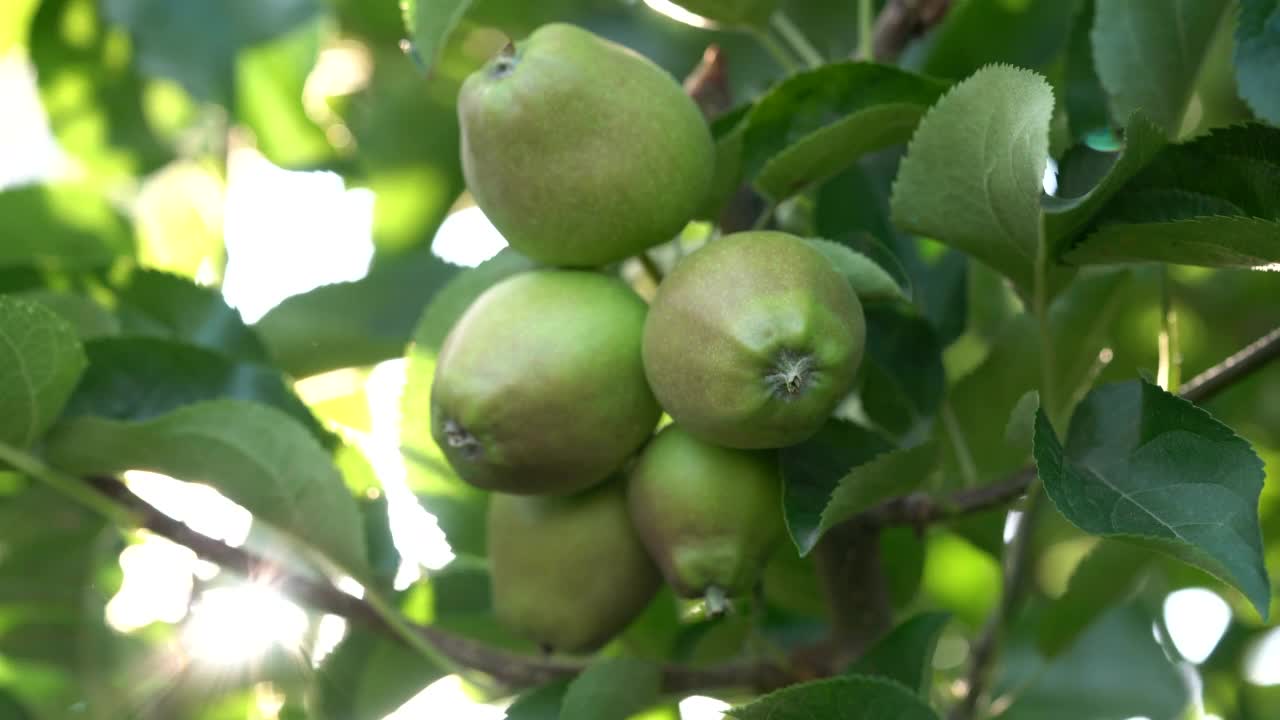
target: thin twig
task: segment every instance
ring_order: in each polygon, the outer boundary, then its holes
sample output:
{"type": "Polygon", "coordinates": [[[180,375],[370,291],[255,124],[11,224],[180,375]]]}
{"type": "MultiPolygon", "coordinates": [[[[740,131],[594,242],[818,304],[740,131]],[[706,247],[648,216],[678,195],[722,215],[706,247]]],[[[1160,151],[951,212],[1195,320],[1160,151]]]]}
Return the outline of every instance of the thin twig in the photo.
{"type": "MultiPolygon", "coordinates": [[[[138,498],[114,477],[87,478],[87,484],[134,512],[140,526],[193,550],[200,557],[245,577],[270,577],[285,594],[314,609],[343,617],[355,623],[386,631],[386,621],[362,599],[346,594],[329,583],[294,575],[270,561],[197,532],[138,498]]],[[[663,688],[671,693],[720,688],[747,688],[762,692],[835,671],[832,656],[842,649],[822,644],[794,650],[795,667],[788,669],[771,662],[735,662],[699,668],[674,664],[663,666],[663,688]]],[[[1001,482],[977,488],[965,489],[939,501],[919,494],[892,499],[853,518],[852,523],[877,528],[899,525],[923,526],[1000,506],[1022,495],[1034,477],[1034,468],[1028,466],[1001,482]]],[[[521,688],[575,675],[587,666],[583,660],[536,657],[504,651],[435,627],[415,627],[441,652],[459,664],[486,674],[510,688],[521,688]]],[[[1242,380],[1280,354],[1280,327],[1185,384],[1181,395],[1200,403],[1242,380]]],[[[971,686],[970,692],[981,693],[984,688],[971,686]]]]}

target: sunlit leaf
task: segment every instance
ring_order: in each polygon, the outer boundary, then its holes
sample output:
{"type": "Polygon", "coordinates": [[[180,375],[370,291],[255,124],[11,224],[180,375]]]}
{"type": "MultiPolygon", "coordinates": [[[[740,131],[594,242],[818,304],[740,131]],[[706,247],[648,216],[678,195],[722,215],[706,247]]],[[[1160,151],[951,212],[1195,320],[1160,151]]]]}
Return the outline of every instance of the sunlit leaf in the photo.
{"type": "Polygon", "coordinates": [[[49,437],[47,454],[54,467],[76,474],[117,473],[135,469],[160,473],[186,481],[210,485],[264,521],[358,577],[366,575],[367,559],[364,534],[357,507],[325,450],[303,426],[276,408],[238,400],[218,400],[193,404],[149,420],[133,422],[93,417],[77,417],[59,425],[49,437]]]}
{"type": "Polygon", "coordinates": [[[44,305],[0,295],[0,443],[24,448],[34,443],[55,421],[85,368],[86,360],[74,328],[44,305]]]}
{"type": "Polygon", "coordinates": [[[0,226],[0,267],[37,265],[74,269],[84,269],[107,266],[120,257],[132,254],[133,247],[129,228],[123,216],[115,210],[103,195],[83,186],[56,184],[29,186],[0,192],[0,216],[5,220],[0,226]]]}

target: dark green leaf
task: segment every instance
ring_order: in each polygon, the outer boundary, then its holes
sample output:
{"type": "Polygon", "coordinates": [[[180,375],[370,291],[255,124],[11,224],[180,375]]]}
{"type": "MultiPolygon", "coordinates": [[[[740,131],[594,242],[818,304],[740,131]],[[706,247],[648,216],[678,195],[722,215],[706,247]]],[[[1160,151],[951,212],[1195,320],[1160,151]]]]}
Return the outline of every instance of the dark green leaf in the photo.
{"type": "Polygon", "coordinates": [[[108,266],[118,258],[133,254],[132,240],[127,223],[102,195],[87,188],[73,185],[32,185],[0,192],[0,215],[5,221],[0,227],[0,268],[36,265],[78,270],[108,266]]]}
{"type": "Polygon", "coordinates": [[[277,0],[267,3],[242,0],[104,0],[104,15],[111,21],[126,28],[135,41],[138,50],[137,65],[145,75],[176,81],[195,98],[230,106],[233,95],[234,65],[236,54],[243,49],[281,34],[315,16],[319,8],[314,0],[277,0]]]}
{"type": "Polygon", "coordinates": [[[1081,244],[1066,254],[1064,259],[1077,264],[1096,264],[1153,261],[1200,266],[1269,269],[1280,261],[1280,222],[1251,217],[1231,216],[1203,216],[1177,221],[1109,225],[1091,235],[1081,244]]]}
{"type": "Polygon", "coordinates": [[[274,408],[238,400],[220,400],[189,405],[148,421],[130,422],[90,417],[75,418],[58,426],[50,436],[46,453],[54,466],[75,474],[116,473],[134,469],[156,472],[187,481],[208,484],[250,511],[256,517],[320,553],[357,578],[367,575],[365,539],[357,507],[325,450],[293,418],[274,408]]]}
{"type": "Polygon", "coordinates": [[[560,718],[564,720],[623,720],[653,704],[658,699],[661,677],[659,667],[651,663],[628,657],[614,657],[596,661],[569,684],[564,696],[560,718]]]}
{"type": "Polygon", "coordinates": [[[506,720],[560,720],[564,696],[570,682],[566,680],[551,683],[526,692],[518,697],[507,710],[506,720]]]}
{"type": "Polygon", "coordinates": [[[1044,220],[1046,239],[1053,254],[1060,254],[1081,231],[1085,230],[1093,219],[1118,192],[1165,148],[1167,144],[1158,128],[1139,113],[1130,117],[1125,134],[1125,145],[1123,151],[1093,164],[1105,173],[1091,182],[1084,182],[1068,175],[1073,168],[1065,165],[1058,197],[1044,199],[1044,220]],[[1086,185],[1088,190],[1073,186],[1086,185]]]}
{"type": "Polygon", "coordinates": [[[31,57],[36,67],[42,101],[59,144],[94,175],[128,179],[155,169],[171,159],[173,151],[157,130],[155,115],[144,110],[144,82],[132,60],[127,37],[118,30],[106,27],[96,0],[43,0],[32,22],[30,37],[31,57]]]}
{"type": "Polygon", "coordinates": [[[85,356],[74,329],[51,310],[39,303],[0,295],[0,443],[25,448],[35,443],[54,422],[73,390],[86,364],[85,356]]]}
{"type": "Polygon", "coordinates": [[[150,335],[173,338],[238,359],[253,362],[262,362],[267,359],[262,343],[254,332],[244,324],[238,312],[230,308],[216,290],[196,285],[185,277],[146,270],[135,272],[119,294],[121,305],[119,312],[125,334],[150,335]]]}
{"type": "Polygon", "coordinates": [[[853,468],[840,479],[821,515],[819,523],[813,535],[814,539],[809,547],[801,548],[802,554],[812,549],[812,544],[826,532],[838,524],[884,501],[911,493],[923,486],[936,465],[937,451],[930,443],[912,448],[892,451],[853,468]]]}
{"type": "Polygon", "coordinates": [[[1131,539],[1163,551],[1207,571],[1239,588],[1265,618],[1271,593],[1263,560],[1256,505],[1263,483],[1262,465],[1249,444],[1201,409],[1144,381],[1102,386],[1086,396],[1073,415],[1065,447],[1059,441],[1043,412],[1036,419],[1035,458],[1048,495],[1062,514],[1080,529],[1094,534],[1131,539]]]}
{"type": "Polygon", "coordinates": [[[1005,66],[989,66],[954,87],[927,113],[913,136],[892,191],[892,219],[899,228],[934,237],[976,257],[1006,275],[1024,290],[1032,288],[1034,267],[1042,236],[1040,202],[1044,170],[1048,153],[1048,131],[1053,108],[1053,92],[1046,81],[1036,73],[1005,66]]]}
{"type": "Polygon", "coordinates": [[[1140,110],[1153,120],[1171,140],[1182,135],[1187,111],[1208,49],[1218,26],[1230,7],[1228,0],[1151,0],[1143,2],[1128,0],[1096,0],[1096,14],[1091,36],[1098,77],[1109,95],[1114,117],[1123,119],[1140,110]]]}
{"type": "Polygon", "coordinates": [[[371,364],[402,355],[425,305],[457,270],[425,252],[419,252],[395,262],[376,267],[362,280],[325,286],[287,299],[264,316],[255,326],[279,367],[298,378],[338,368],[371,364]]]}
{"type": "Polygon", "coordinates": [[[1240,17],[1236,32],[1236,48],[1234,60],[1240,94],[1257,115],[1276,125],[1280,125],[1280,75],[1275,71],[1280,65],[1280,3],[1275,0],[1241,0],[1240,17]]]}
{"type": "Polygon", "coordinates": [[[758,188],[775,199],[783,199],[808,186],[833,176],[868,152],[908,140],[924,112],[945,90],[946,84],[891,67],[865,63],[838,63],[788,77],[760,100],[747,115],[743,149],[744,169],[758,188]]]}
{"type": "Polygon", "coordinates": [[[774,692],[746,705],[730,709],[726,715],[739,720],[810,720],[832,718],[844,720],[937,720],[937,715],[910,690],[892,681],[871,677],[847,676],[794,685],[774,692]]]}
{"type": "Polygon", "coordinates": [[[10,720],[37,720],[37,716],[13,695],[7,691],[0,689],[0,717],[10,720]]]}
{"type": "Polygon", "coordinates": [[[779,451],[784,487],[784,512],[790,537],[801,554],[807,554],[816,544],[824,530],[823,515],[841,481],[854,469],[891,450],[892,446],[879,435],[853,424],[833,420],[827,422],[817,434],[805,442],[779,451]]]}
{"type": "Polygon", "coordinates": [[[116,335],[120,332],[120,324],[115,315],[98,303],[86,296],[54,291],[41,288],[17,293],[16,297],[37,302],[51,309],[75,328],[81,341],[116,335]]]}
{"type": "Polygon", "coordinates": [[[1095,14],[1095,0],[1083,0],[1072,24],[1066,51],[1064,101],[1073,139],[1080,140],[1092,134],[1108,130],[1110,125],[1106,94],[1101,85],[1096,73],[1090,36],[1095,14]]]}
{"type": "Polygon", "coordinates": [[[1069,648],[1083,632],[1112,607],[1121,603],[1134,593],[1150,557],[1150,552],[1127,543],[1103,540],[1076,567],[1065,593],[1051,602],[1048,609],[1054,620],[1040,624],[1037,641],[1039,651],[1050,659],[1069,648]]]}
{"type": "Polygon", "coordinates": [[[472,5],[472,0],[407,0],[402,6],[405,23],[419,61],[423,63],[427,72],[434,66],[450,34],[472,5]]]}
{"type": "Polygon", "coordinates": [[[318,671],[314,685],[320,720],[382,720],[427,686],[442,676],[444,672],[401,643],[363,628],[355,628],[323,662],[318,671]]]}
{"type": "Polygon", "coordinates": [[[928,699],[932,676],[932,663],[938,640],[950,619],[950,614],[942,612],[920,613],[900,624],[868,650],[866,654],[847,669],[846,674],[887,677],[915,691],[924,699],[928,699]]]}
{"type": "Polygon", "coordinates": [[[866,378],[863,383],[861,395],[864,410],[872,421],[898,438],[909,442],[926,430],[929,421],[938,410],[945,390],[945,376],[942,361],[942,347],[930,321],[902,306],[864,308],[867,324],[866,378]]]}
{"type": "Polygon", "coordinates": [[[935,32],[927,49],[924,72],[939,77],[957,78],[964,77],[991,63],[1004,63],[1034,69],[1044,68],[1056,60],[1067,41],[1067,30],[1079,4],[1079,0],[1024,0],[1014,3],[997,0],[968,0],[953,6],[935,32]]]}
{"type": "Polygon", "coordinates": [[[483,292],[513,275],[535,268],[534,262],[507,247],[495,256],[476,267],[463,270],[450,279],[430,300],[414,333],[413,341],[417,345],[434,350],[438,349],[457,320],[483,292]]]}
{"type": "MultiPolygon", "coordinates": [[[[1011,648],[1005,662],[1006,675],[995,690],[999,694],[1017,689],[1012,704],[998,716],[999,720],[1109,720],[1134,717],[1168,720],[1183,717],[1189,698],[1182,671],[1169,662],[1152,633],[1152,617],[1138,608],[1126,606],[1112,609],[1090,628],[1070,650],[1049,663],[1037,657],[1028,642],[1011,648]]],[[[1041,617],[1041,622],[1053,622],[1052,617],[1041,617]]]]}
{"type": "Polygon", "coordinates": [[[65,416],[92,415],[118,420],[148,420],[188,405],[221,398],[231,398],[271,405],[288,414],[309,430],[320,443],[332,448],[337,439],[322,426],[287,384],[280,372],[268,366],[236,361],[204,349],[164,339],[135,337],[103,339],[89,342],[85,349],[90,364],[67,405],[65,416]]]}

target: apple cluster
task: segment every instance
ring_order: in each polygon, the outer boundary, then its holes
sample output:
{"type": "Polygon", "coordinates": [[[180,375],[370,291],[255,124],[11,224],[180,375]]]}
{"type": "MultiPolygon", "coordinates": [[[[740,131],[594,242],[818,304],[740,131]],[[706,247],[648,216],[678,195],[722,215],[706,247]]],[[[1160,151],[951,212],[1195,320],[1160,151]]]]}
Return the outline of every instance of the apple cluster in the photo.
{"type": "Polygon", "coordinates": [[[754,587],[784,531],[776,449],[801,442],[815,433],[849,391],[865,345],[862,309],[847,281],[806,240],[780,232],[746,232],[718,237],[676,263],[647,305],[610,267],[678,235],[711,192],[715,147],[704,117],[669,74],[642,56],[575,26],[552,23],[505,49],[465,81],[458,98],[464,174],[475,201],[515,249],[541,265],[490,287],[459,318],[439,351],[431,396],[431,433],[460,478],[491,493],[487,530],[494,604],[500,620],[550,651],[579,652],[597,649],[633,621],[665,581],[681,596],[705,598],[712,613],[754,587]]]}

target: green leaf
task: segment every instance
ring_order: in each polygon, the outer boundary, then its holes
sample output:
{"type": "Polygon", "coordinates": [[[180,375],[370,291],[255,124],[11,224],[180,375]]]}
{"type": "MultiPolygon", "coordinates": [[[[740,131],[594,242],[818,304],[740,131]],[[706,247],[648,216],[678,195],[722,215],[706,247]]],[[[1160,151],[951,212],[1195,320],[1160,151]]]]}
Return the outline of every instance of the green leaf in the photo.
{"type": "MultiPolygon", "coordinates": [[[[5,690],[0,690],[0,716],[9,720],[37,720],[37,716],[12,694],[5,690]]],[[[3,52],[4,48],[0,47],[0,52],[3,52]]]]}
{"type": "Polygon", "coordinates": [[[651,663],[628,657],[614,657],[596,661],[569,684],[563,699],[560,720],[623,720],[653,704],[659,696],[661,676],[659,667],[651,663]]]}
{"type": "Polygon", "coordinates": [[[862,302],[891,301],[898,300],[909,301],[906,291],[886,270],[867,256],[843,244],[819,238],[807,238],[808,243],[828,258],[836,269],[849,280],[851,286],[862,302]]]}
{"type": "Polygon", "coordinates": [[[135,337],[94,340],[84,347],[90,364],[67,405],[64,416],[92,415],[118,420],[149,420],[187,405],[223,398],[253,401],[279,409],[307,428],[320,443],[332,449],[337,439],[323,427],[287,384],[279,371],[264,365],[236,361],[205,349],[164,339],[135,337]]]}
{"type": "MultiPolygon", "coordinates": [[[[1054,255],[1061,254],[1122,188],[1157,156],[1167,145],[1161,131],[1140,113],[1135,113],[1129,120],[1126,128],[1124,149],[1119,153],[1112,155],[1103,175],[1092,183],[1089,190],[1073,197],[1069,195],[1070,186],[1079,182],[1065,177],[1059,186],[1059,197],[1044,197],[1045,225],[1046,238],[1054,255]]],[[[1060,177],[1071,171],[1071,167],[1065,165],[1060,177]]]]}
{"type": "Polygon", "coordinates": [[[238,119],[253,131],[257,147],[272,163],[289,168],[317,166],[330,159],[334,152],[322,129],[309,117],[302,103],[304,86],[324,43],[331,33],[331,24],[321,17],[316,17],[268,43],[245,49],[235,56],[234,63],[236,101],[234,106],[238,119]]]}
{"type": "Polygon", "coordinates": [[[780,450],[780,460],[784,485],[784,513],[789,534],[798,551],[803,555],[812,550],[824,531],[823,515],[834,494],[850,471],[891,450],[892,446],[879,435],[854,424],[832,420],[824,425],[816,435],[802,443],[780,450]]]}
{"type": "Polygon", "coordinates": [[[1001,63],[1034,69],[1047,68],[1058,59],[1067,39],[1068,29],[1079,4],[1079,0],[1021,0],[1014,2],[999,0],[969,0],[962,3],[955,3],[929,38],[927,47],[922,49],[927,54],[923,64],[923,72],[939,77],[958,78],[967,76],[991,63],[1001,63]]]}
{"type": "Polygon", "coordinates": [[[377,266],[363,280],[327,285],[287,299],[264,316],[255,326],[278,366],[295,377],[303,377],[338,368],[371,364],[402,355],[425,305],[455,272],[456,268],[424,252],[418,252],[393,262],[377,266]]]}
{"type": "Polygon", "coordinates": [[[890,433],[901,443],[911,444],[927,430],[930,421],[940,406],[945,390],[945,374],[942,362],[942,346],[931,323],[907,305],[864,307],[867,326],[867,348],[864,360],[865,375],[860,394],[863,410],[876,426],[890,433]]]}
{"type": "Polygon", "coordinates": [[[91,417],[74,418],[58,426],[50,435],[46,454],[54,467],[76,474],[117,473],[133,469],[162,473],[186,481],[208,484],[250,511],[256,517],[322,554],[358,578],[366,576],[367,557],[359,510],[326,452],[293,418],[274,408],[238,400],[218,400],[190,405],[147,421],[131,422],[91,417]]]}
{"type": "MultiPolygon", "coordinates": [[[[1005,675],[993,690],[997,697],[1012,692],[1013,703],[998,716],[998,720],[1097,720],[1139,717],[1170,719],[1182,717],[1189,701],[1187,685],[1182,672],[1168,660],[1152,633],[1153,617],[1140,609],[1130,605],[1111,609],[1090,628],[1071,649],[1049,663],[1038,657],[1028,642],[1009,647],[1004,663],[1005,675]]],[[[1040,623],[1051,623],[1055,619],[1041,615],[1040,623]]]]}
{"type": "Polygon", "coordinates": [[[1097,535],[1126,538],[1163,551],[1207,571],[1241,590],[1265,619],[1271,594],[1263,557],[1256,507],[1263,484],[1262,464],[1249,445],[1205,411],[1144,381],[1105,385],[1088,394],[1073,414],[1065,447],[1059,441],[1043,412],[1036,417],[1035,458],[1047,493],[1061,513],[1078,528],[1097,535]]]}
{"type": "Polygon", "coordinates": [[[315,16],[319,9],[315,0],[276,0],[266,4],[245,0],[104,0],[103,13],[111,21],[127,29],[137,46],[137,65],[144,75],[176,81],[196,99],[210,101],[230,107],[234,96],[234,65],[237,52],[279,35],[315,16]]]}
{"type": "Polygon", "coordinates": [[[118,295],[122,305],[118,310],[125,333],[173,338],[238,359],[253,362],[266,361],[266,353],[256,333],[244,324],[238,312],[230,308],[220,294],[213,289],[197,285],[185,277],[153,271],[136,271],[118,295]]]}
{"type": "Polygon", "coordinates": [[[43,105],[60,146],[88,169],[90,177],[133,181],[134,177],[156,169],[172,158],[173,150],[158,128],[158,115],[143,108],[146,84],[137,71],[128,37],[118,29],[106,27],[97,0],[43,0],[32,22],[29,48],[35,65],[43,105]]]}
{"type": "Polygon", "coordinates": [[[1005,66],[988,66],[951,89],[924,117],[910,143],[892,190],[891,215],[900,228],[931,236],[968,253],[1006,275],[1025,291],[1033,287],[1033,276],[1042,236],[1040,202],[1044,170],[1048,153],[1048,132],[1053,109],[1053,93],[1047,82],[1036,73],[1005,66]]]}
{"type": "Polygon", "coordinates": [[[1047,609],[1054,621],[1040,624],[1037,640],[1038,649],[1051,659],[1066,650],[1102,615],[1134,594],[1137,586],[1144,576],[1143,571],[1150,558],[1150,553],[1132,544],[1102,540],[1077,566],[1063,595],[1050,603],[1047,609]]]}
{"type": "Polygon", "coordinates": [[[81,340],[86,340],[117,335],[120,331],[120,323],[113,313],[87,296],[39,288],[31,290],[15,293],[15,297],[37,302],[49,308],[73,326],[81,340]]]}
{"type": "MultiPolygon", "coordinates": [[[[8,53],[13,46],[25,44],[30,20],[38,5],[39,0],[11,0],[0,12],[0,56],[8,53]]],[[[5,715],[0,711],[0,718],[5,715]]]]}
{"type": "Polygon", "coordinates": [[[1241,96],[1258,116],[1275,125],[1280,125],[1280,75],[1275,71],[1280,65],[1280,3],[1276,0],[1241,0],[1240,16],[1235,36],[1236,46],[1234,61],[1239,92],[1241,96]]]}
{"type": "Polygon", "coordinates": [[[769,91],[747,114],[743,146],[744,171],[761,191],[779,201],[811,185],[832,177],[868,152],[907,141],[925,111],[946,89],[945,83],[888,66],[845,61],[791,76],[769,91]]]}
{"type": "Polygon", "coordinates": [[[560,720],[564,696],[569,684],[569,680],[563,680],[544,685],[521,694],[508,709],[505,720],[560,720]]]}
{"type": "Polygon", "coordinates": [[[846,670],[846,674],[884,677],[898,682],[917,693],[923,699],[928,700],[932,676],[932,663],[937,644],[943,630],[951,619],[950,614],[943,612],[928,612],[919,614],[900,624],[868,650],[865,655],[854,663],[846,670]]]}
{"type": "Polygon", "coordinates": [[[73,391],[87,362],[74,329],[51,310],[35,302],[0,295],[0,443],[25,448],[36,442],[54,422],[73,391]]]}
{"type": "Polygon", "coordinates": [[[1110,126],[1106,95],[1097,76],[1090,37],[1095,15],[1095,0],[1085,0],[1073,20],[1066,50],[1063,105],[1065,105],[1073,139],[1079,140],[1092,134],[1108,130],[1110,126]]]}
{"type": "Polygon", "coordinates": [[[414,333],[413,343],[437,351],[457,320],[478,297],[491,287],[512,276],[537,267],[533,261],[509,248],[504,248],[495,256],[475,267],[463,270],[450,279],[429,302],[414,333]]]}
{"type": "Polygon", "coordinates": [[[1114,118],[1127,118],[1139,109],[1153,120],[1171,140],[1182,134],[1188,108],[1214,33],[1232,4],[1227,0],[1150,0],[1142,3],[1129,0],[1097,0],[1095,20],[1091,36],[1098,77],[1109,96],[1114,118]]]}
{"type": "Polygon", "coordinates": [[[932,444],[888,452],[853,468],[839,480],[820,516],[817,527],[801,550],[802,554],[807,554],[823,534],[840,523],[889,499],[910,494],[923,486],[936,465],[938,452],[932,444]]]}
{"type": "Polygon", "coordinates": [[[847,676],[794,685],[774,692],[745,705],[728,710],[727,715],[738,720],[814,720],[818,718],[839,718],[843,720],[937,720],[937,715],[913,692],[894,682],[877,678],[857,676],[847,676]]]}
{"type": "Polygon", "coordinates": [[[381,720],[445,673],[403,644],[378,633],[362,628],[355,628],[320,666],[313,686],[320,718],[324,720],[381,720]]]}
{"type": "Polygon", "coordinates": [[[107,267],[120,257],[133,254],[133,246],[129,228],[123,216],[114,209],[101,194],[83,186],[58,184],[54,185],[32,185],[0,192],[0,216],[6,219],[0,227],[0,268],[37,265],[74,270],[107,267]]]}
{"type": "Polygon", "coordinates": [[[443,50],[449,36],[472,5],[472,0],[407,0],[402,6],[405,23],[417,55],[428,72],[433,68],[443,50]]]}
{"type": "Polygon", "coordinates": [[[1089,236],[1086,240],[1065,255],[1064,259],[1076,264],[1100,264],[1150,261],[1223,268],[1268,269],[1280,262],[1280,222],[1251,217],[1231,216],[1204,216],[1167,222],[1109,225],[1089,236]]]}

